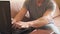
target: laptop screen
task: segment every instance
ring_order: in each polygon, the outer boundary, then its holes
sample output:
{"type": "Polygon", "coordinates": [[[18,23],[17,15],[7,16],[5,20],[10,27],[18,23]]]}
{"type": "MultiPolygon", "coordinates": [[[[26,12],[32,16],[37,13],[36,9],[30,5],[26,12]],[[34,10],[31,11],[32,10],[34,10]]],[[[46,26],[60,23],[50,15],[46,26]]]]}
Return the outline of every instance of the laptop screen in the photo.
{"type": "Polygon", "coordinates": [[[5,32],[10,31],[11,27],[11,19],[10,8],[10,2],[8,1],[0,1],[0,32],[5,32]]]}

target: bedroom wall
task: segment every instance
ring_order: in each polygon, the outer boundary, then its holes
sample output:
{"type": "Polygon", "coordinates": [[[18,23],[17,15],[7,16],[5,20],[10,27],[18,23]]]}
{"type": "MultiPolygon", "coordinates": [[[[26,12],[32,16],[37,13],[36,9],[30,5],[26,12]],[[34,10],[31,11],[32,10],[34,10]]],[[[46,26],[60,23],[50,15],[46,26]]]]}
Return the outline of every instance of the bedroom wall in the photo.
{"type": "Polygon", "coordinates": [[[60,0],[55,0],[58,6],[60,7],[60,0]]]}

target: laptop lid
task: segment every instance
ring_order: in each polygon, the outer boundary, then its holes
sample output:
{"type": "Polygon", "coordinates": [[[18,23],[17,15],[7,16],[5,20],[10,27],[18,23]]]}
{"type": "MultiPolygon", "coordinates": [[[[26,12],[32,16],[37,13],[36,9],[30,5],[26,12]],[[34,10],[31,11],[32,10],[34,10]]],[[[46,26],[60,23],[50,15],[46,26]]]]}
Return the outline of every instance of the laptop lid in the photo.
{"type": "Polygon", "coordinates": [[[10,32],[11,30],[11,19],[10,8],[10,2],[8,1],[0,1],[0,32],[10,32]]]}

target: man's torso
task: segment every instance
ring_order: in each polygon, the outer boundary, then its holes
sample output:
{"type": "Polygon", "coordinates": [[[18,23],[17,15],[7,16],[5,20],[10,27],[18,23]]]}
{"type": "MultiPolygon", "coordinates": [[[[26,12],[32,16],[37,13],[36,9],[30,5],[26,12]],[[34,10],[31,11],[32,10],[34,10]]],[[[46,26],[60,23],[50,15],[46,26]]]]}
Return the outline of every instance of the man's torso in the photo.
{"type": "MultiPolygon", "coordinates": [[[[30,18],[33,20],[37,19],[43,16],[44,12],[45,13],[48,8],[53,7],[48,5],[48,2],[49,4],[50,0],[44,0],[41,6],[37,6],[36,4],[36,0],[29,0],[29,1],[25,3],[25,5],[30,14],[30,18]]],[[[50,2],[50,4],[51,4],[51,3],[50,2]]]]}

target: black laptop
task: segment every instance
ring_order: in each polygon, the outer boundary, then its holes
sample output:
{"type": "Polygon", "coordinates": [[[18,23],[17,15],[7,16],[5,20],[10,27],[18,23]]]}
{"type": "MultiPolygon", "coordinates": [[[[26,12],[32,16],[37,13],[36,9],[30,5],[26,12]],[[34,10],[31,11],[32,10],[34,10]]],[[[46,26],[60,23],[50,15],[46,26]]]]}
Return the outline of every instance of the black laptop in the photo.
{"type": "Polygon", "coordinates": [[[8,1],[0,1],[0,32],[4,34],[11,34],[11,20],[10,7],[10,2],[8,1]]]}

